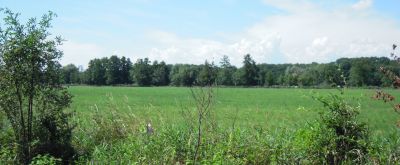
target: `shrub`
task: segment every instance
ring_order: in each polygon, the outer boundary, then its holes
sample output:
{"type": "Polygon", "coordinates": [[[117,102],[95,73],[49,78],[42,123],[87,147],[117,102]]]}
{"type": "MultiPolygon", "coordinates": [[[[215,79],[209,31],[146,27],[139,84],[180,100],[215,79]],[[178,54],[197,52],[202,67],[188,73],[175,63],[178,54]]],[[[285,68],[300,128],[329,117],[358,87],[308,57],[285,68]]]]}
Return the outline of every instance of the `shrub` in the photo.
{"type": "Polygon", "coordinates": [[[345,162],[352,163],[362,163],[366,160],[368,145],[369,147],[368,138],[368,131],[365,124],[356,120],[360,110],[360,106],[352,106],[347,103],[341,95],[330,94],[330,97],[322,97],[316,98],[328,109],[321,114],[321,126],[318,134],[315,138],[316,142],[312,152],[318,157],[319,161],[330,164],[341,164],[345,162]]]}
{"type": "Polygon", "coordinates": [[[38,154],[40,155],[35,156],[32,160],[30,164],[31,165],[55,165],[60,163],[61,161],[61,159],[58,159],[49,155],[42,155],[38,154]]]}
{"type": "Polygon", "coordinates": [[[74,151],[70,144],[72,126],[68,121],[69,115],[62,110],[68,107],[71,102],[71,96],[64,87],[60,85],[61,75],[61,65],[57,62],[62,56],[62,52],[56,48],[62,43],[62,39],[58,37],[51,39],[51,35],[48,30],[51,26],[51,21],[56,14],[50,12],[42,17],[40,21],[35,18],[29,19],[26,24],[19,23],[19,15],[7,9],[0,9],[6,15],[4,19],[4,26],[0,27],[0,110],[5,113],[13,131],[15,139],[13,140],[16,144],[18,161],[22,164],[28,164],[32,158],[39,154],[49,154],[56,157],[61,158],[67,163],[72,157],[74,151]]]}

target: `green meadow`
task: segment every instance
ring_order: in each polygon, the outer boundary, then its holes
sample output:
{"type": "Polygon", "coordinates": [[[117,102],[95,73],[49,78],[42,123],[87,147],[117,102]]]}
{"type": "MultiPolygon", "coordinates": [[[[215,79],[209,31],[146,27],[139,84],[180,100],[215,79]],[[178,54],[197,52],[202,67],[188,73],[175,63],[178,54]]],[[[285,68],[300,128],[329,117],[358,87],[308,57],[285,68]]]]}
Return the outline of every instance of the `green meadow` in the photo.
{"type": "MultiPolygon", "coordinates": [[[[270,130],[289,129],[295,129],[301,127],[318,119],[320,112],[326,110],[321,103],[315,100],[314,97],[323,96],[327,96],[331,94],[340,94],[340,91],[336,89],[299,89],[295,88],[289,89],[263,88],[214,88],[214,98],[212,109],[215,113],[218,124],[224,128],[228,128],[234,126],[244,128],[252,128],[256,127],[270,130]]],[[[155,128],[167,125],[178,125],[183,124],[183,118],[182,111],[195,109],[195,105],[192,97],[190,88],[184,87],[104,87],[82,86],[72,86],[68,89],[74,97],[70,110],[75,111],[75,119],[81,122],[91,122],[86,120],[87,117],[96,113],[103,114],[110,114],[110,108],[115,112],[129,116],[127,118],[137,119],[146,123],[150,122],[155,128]]],[[[349,103],[354,106],[360,106],[361,110],[359,120],[366,122],[371,133],[376,136],[386,136],[396,130],[396,122],[398,118],[389,104],[371,98],[376,90],[372,89],[345,89],[344,96],[349,103]]],[[[391,90],[385,90],[394,94],[399,98],[398,92],[391,90]]]]}

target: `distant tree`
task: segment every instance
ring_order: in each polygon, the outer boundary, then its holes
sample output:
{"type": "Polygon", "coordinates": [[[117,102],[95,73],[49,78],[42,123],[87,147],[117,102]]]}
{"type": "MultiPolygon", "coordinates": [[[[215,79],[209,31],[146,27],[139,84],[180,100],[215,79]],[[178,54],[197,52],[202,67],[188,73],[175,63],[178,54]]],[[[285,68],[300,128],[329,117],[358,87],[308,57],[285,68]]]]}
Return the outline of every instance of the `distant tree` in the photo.
{"type": "Polygon", "coordinates": [[[300,75],[303,74],[304,70],[303,68],[299,66],[294,65],[292,66],[291,66],[286,69],[284,77],[285,85],[294,86],[299,85],[299,83],[300,75]]]}
{"type": "Polygon", "coordinates": [[[130,84],[132,83],[132,79],[130,75],[130,70],[132,70],[132,63],[129,58],[127,58],[123,56],[120,60],[121,63],[119,64],[121,65],[120,68],[121,69],[120,72],[119,77],[120,75],[120,84],[130,84]]]}
{"type": "Polygon", "coordinates": [[[329,64],[320,65],[322,66],[322,73],[324,81],[324,85],[333,86],[342,86],[347,84],[344,84],[342,74],[346,74],[344,72],[340,70],[340,68],[337,64],[331,63],[329,64]]]}
{"type": "Polygon", "coordinates": [[[42,16],[42,19],[38,21],[34,18],[29,19],[26,24],[21,24],[19,20],[19,14],[16,14],[9,10],[2,10],[5,15],[4,22],[0,28],[0,110],[5,112],[8,120],[12,127],[16,145],[18,164],[28,164],[32,158],[39,154],[43,155],[48,154],[58,158],[62,158],[65,164],[73,155],[73,149],[71,145],[72,130],[73,128],[68,121],[69,115],[63,110],[71,104],[71,96],[68,92],[61,84],[61,66],[58,61],[62,56],[63,52],[56,48],[62,43],[62,39],[59,37],[52,39],[48,30],[51,26],[50,22],[55,15],[51,12],[42,16]]]}
{"type": "Polygon", "coordinates": [[[197,78],[197,81],[198,85],[205,86],[210,86],[214,84],[217,76],[217,72],[216,65],[215,67],[213,63],[209,64],[207,60],[206,60],[204,65],[202,66],[197,78]]]}
{"type": "Polygon", "coordinates": [[[105,74],[106,80],[106,84],[110,85],[121,84],[121,74],[120,76],[122,69],[122,65],[120,59],[116,56],[114,55],[107,59],[107,62],[105,62],[106,70],[105,74]]]}
{"type": "Polygon", "coordinates": [[[170,74],[171,80],[172,85],[179,86],[191,86],[195,85],[196,80],[198,73],[198,69],[197,67],[193,65],[183,64],[177,64],[172,67],[172,70],[170,74]]]}
{"type": "Polygon", "coordinates": [[[140,72],[135,73],[129,58],[122,57],[122,58],[115,57],[91,60],[85,74],[80,74],[79,79],[88,84],[95,85],[130,84],[137,78],[141,78],[142,83],[146,82],[147,85],[154,85],[158,86],[172,84],[170,85],[182,86],[201,85],[208,84],[209,80],[215,81],[217,85],[242,85],[247,86],[258,85],[262,86],[281,85],[322,86],[331,86],[344,85],[344,79],[351,86],[390,86],[391,80],[385,77],[383,73],[379,72],[379,66],[384,65],[390,70],[394,72],[400,72],[400,66],[396,65],[394,61],[384,57],[346,58],[337,59],[336,62],[321,64],[316,63],[306,64],[256,64],[250,55],[246,55],[241,68],[237,68],[231,64],[227,55],[221,59],[220,68],[207,62],[207,65],[193,65],[185,64],[167,65],[163,62],[154,61],[152,66],[147,58],[147,65],[142,62],[146,60],[140,59],[142,63],[136,63],[135,66],[140,68],[140,72]],[[207,72],[210,68],[213,72],[207,72]],[[117,61],[119,58],[119,63],[111,61],[117,61]]]}
{"type": "Polygon", "coordinates": [[[316,67],[320,64],[315,64],[313,65],[308,67],[300,74],[299,79],[299,85],[302,86],[314,86],[319,85],[322,83],[321,73],[318,69],[320,68],[316,67]]]}
{"type": "Polygon", "coordinates": [[[361,72],[363,72],[362,68],[358,65],[354,65],[350,70],[349,82],[351,86],[361,86],[364,84],[363,77],[363,73],[361,72]]]}
{"type": "Polygon", "coordinates": [[[339,66],[342,73],[344,77],[349,78],[351,66],[352,66],[352,62],[353,60],[349,58],[341,58],[337,60],[336,61],[335,63],[339,66]]]}
{"type": "Polygon", "coordinates": [[[143,58],[145,59],[138,59],[133,68],[133,77],[136,83],[140,86],[150,86],[152,82],[152,68],[150,64],[150,62],[148,58],[143,58]]]}
{"type": "Polygon", "coordinates": [[[162,61],[159,63],[156,61],[153,62],[153,67],[152,84],[158,86],[163,86],[168,85],[170,80],[169,79],[169,71],[170,73],[168,66],[164,63],[166,62],[162,61]]]}
{"type": "Polygon", "coordinates": [[[353,62],[350,70],[349,81],[350,85],[355,86],[373,85],[374,78],[375,79],[377,79],[373,73],[374,71],[373,64],[368,59],[362,58],[358,60],[353,62]]]}
{"type": "Polygon", "coordinates": [[[86,71],[87,83],[93,85],[106,85],[106,64],[108,60],[107,58],[102,58],[104,59],[94,59],[89,62],[88,68],[86,71]]]}
{"type": "Polygon", "coordinates": [[[244,85],[249,86],[253,86],[258,84],[259,69],[256,64],[254,60],[253,60],[249,54],[245,55],[243,63],[244,65],[242,69],[243,69],[243,73],[241,77],[242,77],[242,82],[243,80],[244,85]]]}
{"type": "Polygon", "coordinates": [[[181,65],[179,64],[175,64],[177,65],[173,65],[170,72],[169,77],[171,85],[178,86],[182,85],[181,84],[181,76],[179,74],[181,65]]]}
{"type": "Polygon", "coordinates": [[[226,85],[231,86],[229,85],[234,85],[233,79],[233,75],[236,69],[235,67],[230,64],[230,61],[228,56],[224,55],[220,63],[221,67],[218,72],[217,79],[217,84],[220,85],[226,85]]]}
{"type": "Polygon", "coordinates": [[[63,67],[62,66],[62,71],[63,83],[66,84],[79,84],[80,82],[80,73],[78,67],[77,67],[73,64],[69,64],[63,67]]]}
{"type": "Polygon", "coordinates": [[[264,85],[269,86],[275,85],[274,84],[274,77],[271,71],[267,71],[265,74],[264,83],[264,85]]]}
{"type": "Polygon", "coordinates": [[[263,69],[260,68],[259,65],[257,66],[259,69],[258,76],[256,77],[258,77],[257,81],[258,79],[257,85],[260,86],[264,86],[265,84],[265,82],[267,70],[263,69]]]}
{"type": "Polygon", "coordinates": [[[181,85],[186,86],[193,86],[195,84],[198,73],[198,68],[192,65],[185,65],[185,67],[182,67],[179,74],[181,75],[181,85]]]}
{"type": "Polygon", "coordinates": [[[260,71],[259,74],[259,85],[271,86],[272,85],[283,85],[284,83],[284,77],[286,69],[289,65],[290,64],[259,64],[257,65],[260,71]]]}
{"type": "Polygon", "coordinates": [[[243,73],[244,75],[243,68],[239,68],[241,69],[238,69],[234,72],[232,77],[234,86],[244,85],[243,78],[243,73]]]}

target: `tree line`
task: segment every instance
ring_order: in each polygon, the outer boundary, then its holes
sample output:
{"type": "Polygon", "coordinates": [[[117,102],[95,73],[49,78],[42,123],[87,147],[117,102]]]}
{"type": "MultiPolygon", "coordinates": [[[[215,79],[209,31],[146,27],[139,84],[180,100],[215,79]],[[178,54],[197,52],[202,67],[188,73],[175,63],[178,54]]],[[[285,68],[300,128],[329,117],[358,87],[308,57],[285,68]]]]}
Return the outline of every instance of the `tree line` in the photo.
{"type": "Polygon", "coordinates": [[[62,67],[63,79],[63,84],[70,84],[105,85],[130,85],[134,84],[140,86],[191,86],[195,85],[202,86],[214,84],[224,86],[265,86],[269,87],[278,86],[328,87],[347,84],[346,85],[358,87],[365,86],[380,86],[384,87],[391,86],[393,82],[389,79],[380,71],[380,67],[384,66],[388,69],[396,73],[400,72],[400,67],[396,65],[396,61],[390,59],[386,57],[341,58],[331,63],[290,64],[257,64],[248,53],[243,59],[243,67],[237,67],[231,64],[228,56],[223,56],[218,65],[213,62],[205,61],[205,63],[200,65],[188,64],[167,64],[163,61],[160,62],[156,60],[152,62],[147,58],[139,59],[133,64],[129,58],[116,56],[106,57],[99,59],[94,59],[90,61],[87,69],[83,70],[72,64],[62,67]]]}

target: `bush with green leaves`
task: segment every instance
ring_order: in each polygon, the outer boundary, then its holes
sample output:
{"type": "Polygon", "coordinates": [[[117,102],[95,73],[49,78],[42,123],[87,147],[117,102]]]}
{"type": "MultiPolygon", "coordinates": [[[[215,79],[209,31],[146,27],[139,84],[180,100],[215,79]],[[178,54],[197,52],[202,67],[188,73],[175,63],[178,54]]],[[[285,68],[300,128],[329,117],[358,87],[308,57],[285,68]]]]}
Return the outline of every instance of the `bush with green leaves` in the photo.
{"type": "Polygon", "coordinates": [[[34,157],[30,163],[30,165],[53,165],[60,164],[61,160],[56,158],[49,155],[38,155],[34,157]]]}
{"type": "Polygon", "coordinates": [[[331,164],[354,163],[364,163],[367,158],[369,143],[369,135],[367,127],[365,123],[359,122],[357,118],[360,111],[360,106],[353,106],[344,99],[342,95],[331,94],[329,97],[319,97],[316,99],[323,104],[326,110],[321,113],[320,127],[318,129],[313,139],[315,140],[315,144],[310,151],[315,160],[325,163],[331,164]]]}
{"type": "Polygon", "coordinates": [[[62,56],[62,51],[58,50],[58,46],[62,44],[62,39],[59,37],[52,39],[48,30],[51,26],[51,21],[55,15],[52,11],[42,16],[40,20],[33,18],[29,19],[25,24],[21,23],[19,19],[19,14],[14,13],[8,9],[0,9],[4,16],[3,22],[0,27],[0,110],[4,112],[13,131],[18,162],[22,164],[27,164],[37,155],[43,155],[48,154],[55,157],[60,158],[66,163],[72,158],[74,151],[70,143],[72,136],[71,132],[74,126],[69,122],[70,115],[63,110],[71,104],[71,96],[65,88],[61,84],[61,66],[58,61],[62,56]]]}

